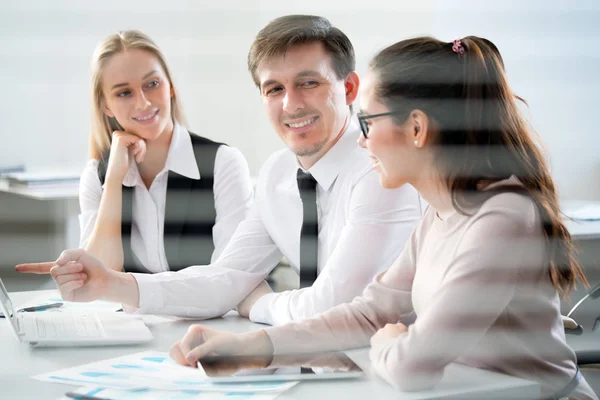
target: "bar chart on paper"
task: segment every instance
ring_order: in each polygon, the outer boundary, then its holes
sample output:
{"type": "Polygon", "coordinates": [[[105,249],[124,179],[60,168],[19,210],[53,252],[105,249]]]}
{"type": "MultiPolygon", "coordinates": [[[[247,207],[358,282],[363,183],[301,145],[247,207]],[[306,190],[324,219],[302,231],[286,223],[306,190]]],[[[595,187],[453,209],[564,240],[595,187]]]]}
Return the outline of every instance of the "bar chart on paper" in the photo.
{"type": "MultiPolygon", "coordinates": [[[[199,374],[198,370],[179,365],[164,352],[146,351],[125,356],[46,373],[34,376],[36,380],[79,386],[94,386],[91,390],[101,390],[105,392],[101,397],[113,399],[159,399],[211,399],[230,398],[243,399],[252,394],[252,399],[271,399],[293,386],[298,382],[216,383],[208,382],[199,374]],[[109,388],[111,395],[106,394],[109,388]]],[[[81,394],[88,394],[83,392],[77,392],[81,394]]]]}

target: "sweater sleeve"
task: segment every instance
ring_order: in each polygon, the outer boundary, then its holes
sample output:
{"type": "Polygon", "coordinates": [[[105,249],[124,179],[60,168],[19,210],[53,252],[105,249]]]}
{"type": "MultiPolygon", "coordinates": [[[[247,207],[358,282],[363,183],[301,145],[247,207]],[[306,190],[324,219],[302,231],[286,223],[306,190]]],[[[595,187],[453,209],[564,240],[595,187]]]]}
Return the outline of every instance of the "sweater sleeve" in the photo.
{"type": "MultiPolygon", "coordinates": [[[[505,311],[513,297],[519,280],[521,268],[538,267],[527,263],[539,260],[540,238],[539,231],[540,227],[539,218],[531,199],[515,194],[505,194],[488,201],[471,220],[466,229],[456,241],[456,249],[446,273],[434,296],[428,301],[424,310],[420,310],[416,322],[409,327],[407,332],[384,342],[380,342],[371,348],[370,356],[374,370],[396,388],[406,391],[429,389],[437,384],[443,375],[444,367],[465,353],[485,335],[490,333],[490,329],[505,311]]],[[[493,334],[503,334],[504,327],[495,325],[493,334]]]]}
{"type": "Polygon", "coordinates": [[[379,329],[389,322],[396,322],[413,311],[411,296],[411,290],[415,267],[415,234],[414,231],[404,250],[390,269],[377,275],[361,296],[355,298],[351,303],[341,304],[314,318],[292,322],[277,327],[267,328],[266,331],[273,343],[275,354],[304,353],[331,350],[341,350],[365,346],[369,344],[370,337],[379,329]]]}

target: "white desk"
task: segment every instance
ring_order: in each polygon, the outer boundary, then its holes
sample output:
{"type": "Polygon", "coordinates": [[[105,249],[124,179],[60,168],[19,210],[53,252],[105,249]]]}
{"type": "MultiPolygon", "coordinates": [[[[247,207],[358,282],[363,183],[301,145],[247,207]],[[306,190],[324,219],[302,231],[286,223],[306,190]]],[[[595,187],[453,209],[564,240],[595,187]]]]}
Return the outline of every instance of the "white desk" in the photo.
{"type": "MultiPolygon", "coordinates": [[[[600,221],[576,221],[565,219],[565,224],[573,239],[578,240],[591,240],[600,239],[600,221]]],[[[561,204],[562,209],[565,214],[569,215],[571,211],[578,209],[589,204],[597,204],[597,202],[572,200],[570,201],[566,201],[561,204]]]]}
{"type": "Polygon", "coordinates": [[[600,221],[576,221],[566,220],[565,224],[573,239],[576,240],[591,240],[600,239],[600,221]]]}
{"type": "Polygon", "coordinates": [[[7,180],[0,178],[0,191],[39,200],[59,200],[78,199],[78,189],[78,185],[58,186],[43,188],[45,187],[16,187],[10,186],[7,180]]]}
{"type": "MultiPolygon", "coordinates": [[[[78,348],[34,348],[18,342],[10,330],[7,321],[0,319],[0,359],[2,363],[0,367],[0,397],[4,399],[52,399],[57,398],[74,387],[29,379],[32,375],[147,350],[168,351],[171,345],[184,335],[191,321],[176,321],[149,326],[155,338],[151,343],[137,346],[125,346],[78,348]]],[[[279,397],[281,399],[354,399],[358,400],[373,399],[468,399],[495,398],[499,399],[534,398],[539,394],[539,384],[501,374],[455,364],[447,367],[443,380],[435,390],[409,393],[401,393],[376,377],[366,380],[350,380],[311,382],[303,382],[279,397]]],[[[238,332],[260,329],[262,326],[239,317],[233,312],[222,318],[201,322],[213,328],[238,332]]],[[[349,356],[365,370],[369,371],[368,350],[362,349],[348,352],[349,356]]],[[[11,293],[12,302],[17,305],[43,293],[55,293],[55,291],[11,293]]]]}

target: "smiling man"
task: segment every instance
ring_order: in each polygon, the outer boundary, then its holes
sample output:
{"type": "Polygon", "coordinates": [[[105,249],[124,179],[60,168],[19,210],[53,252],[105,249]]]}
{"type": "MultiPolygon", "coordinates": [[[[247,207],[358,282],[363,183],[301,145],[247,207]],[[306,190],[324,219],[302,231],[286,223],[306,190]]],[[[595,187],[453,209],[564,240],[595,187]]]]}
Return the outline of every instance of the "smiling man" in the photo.
{"type": "MultiPolygon", "coordinates": [[[[398,256],[422,213],[419,195],[409,184],[393,190],[381,188],[366,151],[356,144],[361,131],[350,106],[358,94],[359,79],[355,71],[354,50],[347,36],[323,17],[292,15],[275,19],[259,32],[249,52],[248,66],[261,97],[265,112],[274,129],[287,147],[271,156],[261,169],[256,187],[255,202],[248,218],[241,223],[219,259],[208,266],[192,266],[180,271],[149,275],[111,271],[83,250],[68,250],[61,255],[51,272],[65,299],[77,301],[104,299],[121,302],[147,313],[209,318],[221,315],[233,309],[254,321],[274,325],[314,316],[338,304],[348,302],[361,293],[377,273],[389,267],[398,256]],[[274,294],[264,280],[284,255],[300,276],[300,285],[297,289],[274,294]]],[[[49,266],[30,265],[18,267],[24,272],[49,272],[49,266]]]]}

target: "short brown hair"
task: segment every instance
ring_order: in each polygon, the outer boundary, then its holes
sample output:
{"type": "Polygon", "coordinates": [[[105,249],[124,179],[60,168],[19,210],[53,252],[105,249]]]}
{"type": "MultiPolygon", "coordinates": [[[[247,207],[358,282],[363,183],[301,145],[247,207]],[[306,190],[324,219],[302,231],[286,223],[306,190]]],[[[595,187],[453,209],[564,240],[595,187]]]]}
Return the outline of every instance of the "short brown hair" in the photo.
{"type": "Polygon", "coordinates": [[[309,15],[288,15],[273,20],[258,33],[250,49],[248,56],[248,68],[257,87],[261,87],[257,72],[262,62],[271,57],[283,54],[294,46],[316,42],[322,43],[326,52],[331,58],[332,66],[338,79],[344,79],[351,72],[355,70],[355,56],[354,49],[348,37],[340,30],[332,25],[326,18],[309,15]]]}

